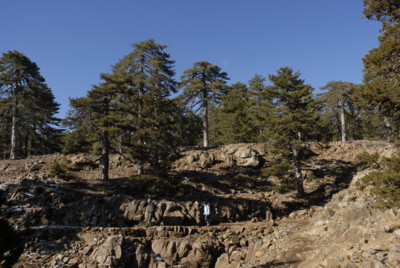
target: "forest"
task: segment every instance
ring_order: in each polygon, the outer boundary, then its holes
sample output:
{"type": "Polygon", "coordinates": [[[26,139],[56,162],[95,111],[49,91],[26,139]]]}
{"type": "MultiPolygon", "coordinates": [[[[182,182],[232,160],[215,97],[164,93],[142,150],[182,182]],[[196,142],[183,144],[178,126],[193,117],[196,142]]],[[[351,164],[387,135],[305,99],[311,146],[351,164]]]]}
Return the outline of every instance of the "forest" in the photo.
{"type": "Polygon", "coordinates": [[[58,153],[91,153],[99,155],[102,163],[101,179],[108,180],[109,154],[119,154],[139,167],[138,174],[150,173],[158,175],[167,173],[171,163],[178,157],[180,146],[199,146],[206,147],[235,143],[265,142],[274,150],[282,155],[277,166],[292,165],[299,189],[302,193],[301,161],[305,154],[307,142],[318,141],[379,140],[383,139],[397,142],[400,122],[400,2],[392,0],[364,0],[364,14],[367,19],[380,21],[382,26],[379,38],[379,46],[370,50],[363,58],[363,83],[359,84],[343,81],[332,81],[320,88],[321,93],[315,94],[315,89],[302,78],[301,70],[294,70],[289,66],[283,66],[271,74],[256,74],[247,82],[229,83],[229,75],[218,66],[206,61],[196,62],[180,76],[180,81],[175,80],[174,61],[167,52],[168,47],[151,39],[132,44],[132,52],[114,64],[110,73],[100,73],[100,82],[92,87],[83,98],[70,98],[70,110],[65,118],[57,118],[59,105],[36,63],[18,51],[4,52],[0,60],[0,159],[19,159],[34,155],[58,153]]]}

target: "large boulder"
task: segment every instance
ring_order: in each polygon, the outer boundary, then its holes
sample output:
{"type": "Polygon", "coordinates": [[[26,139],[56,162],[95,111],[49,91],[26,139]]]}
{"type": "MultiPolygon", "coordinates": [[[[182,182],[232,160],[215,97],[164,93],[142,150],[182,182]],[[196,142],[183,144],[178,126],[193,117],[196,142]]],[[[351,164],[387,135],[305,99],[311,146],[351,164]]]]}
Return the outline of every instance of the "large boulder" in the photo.
{"type": "Polygon", "coordinates": [[[260,155],[257,151],[253,149],[249,146],[243,146],[245,147],[240,147],[233,155],[233,159],[235,163],[237,166],[250,167],[258,167],[262,165],[263,161],[262,157],[260,155]]]}
{"type": "Polygon", "coordinates": [[[93,261],[97,262],[99,267],[119,267],[117,266],[125,262],[124,257],[123,245],[125,241],[124,242],[124,237],[120,236],[111,236],[106,239],[104,243],[94,250],[90,256],[93,261]]]}

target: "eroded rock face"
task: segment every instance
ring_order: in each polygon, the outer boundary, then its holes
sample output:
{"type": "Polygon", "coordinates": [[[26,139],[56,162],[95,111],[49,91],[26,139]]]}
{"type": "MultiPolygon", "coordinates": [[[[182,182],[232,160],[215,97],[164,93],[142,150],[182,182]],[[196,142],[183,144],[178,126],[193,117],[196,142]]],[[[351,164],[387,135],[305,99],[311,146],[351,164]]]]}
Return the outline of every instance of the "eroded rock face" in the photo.
{"type": "Polygon", "coordinates": [[[123,259],[125,256],[123,248],[125,241],[124,237],[120,236],[109,236],[103,244],[96,248],[90,256],[91,259],[97,262],[99,266],[112,267],[116,267],[120,263],[126,263],[123,259]]]}
{"type": "Polygon", "coordinates": [[[231,167],[235,166],[240,167],[247,167],[258,168],[262,166],[265,161],[260,153],[260,152],[264,152],[264,145],[260,144],[237,144],[233,145],[227,145],[205,150],[192,150],[184,153],[183,157],[174,164],[177,169],[194,170],[201,170],[212,167],[231,167]]]}
{"type": "MultiPolygon", "coordinates": [[[[3,212],[12,222],[15,228],[25,228],[30,226],[51,225],[82,226],[131,226],[146,222],[148,218],[149,206],[147,200],[137,199],[120,195],[105,197],[86,195],[76,191],[31,181],[27,181],[17,186],[9,186],[4,193],[4,197],[7,201],[7,208],[3,212]],[[44,207],[39,204],[49,204],[44,207]]],[[[155,215],[157,220],[153,223],[159,225],[172,225],[176,226],[187,225],[204,225],[203,210],[203,205],[196,201],[179,201],[157,200],[157,206],[155,215]]],[[[248,220],[255,217],[263,220],[270,205],[264,202],[253,200],[232,200],[222,200],[211,204],[211,218],[214,224],[228,222],[248,220]]]]}
{"type": "MultiPolygon", "coordinates": [[[[97,189],[92,185],[81,192],[81,184],[71,186],[58,184],[43,177],[1,186],[2,201],[1,216],[6,218],[22,241],[24,250],[15,267],[155,267],[260,267],[400,267],[400,210],[377,211],[372,208],[374,200],[368,190],[359,191],[353,182],[343,190],[329,197],[329,202],[296,210],[273,221],[269,211],[269,202],[264,198],[271,197],[270,201],[277,197],[273,193],[245,192],[265,186],[244,171],[254,171],[254,167],[237,169],[225,176],[219,175],[235,166],[257,166],[257,152],[263,157],[263,150],[245,145],[224,147],[220,152],[209,150],[207,157],[202,150],[185,155],[183,167],[196,170],[197,177],[187,181],[194,190],[196,197],[189,195],[182,198],[157,200],[156,220],[152,226],[147,226],[148,204],[145,199],[135,198],[100,187],[97,189]],[[202,201],[195,201],[205,193],[212,201],[212,214],[215,226],[203,226],[202,201]],[[207,178],[207,169],[221,167],[216,178],[207,178]],[[219,184],[219,192],[212,187],[219,184]]],[[[355,154],[351,150],[361,150],[358,145],[349,143],[337,147],[335,152],[343,152],[344,158],[349,159],[355,154]]],[[[320,179],[327,171],[339,168],[341,157],[332,161],[321,161],[320,179]]],[[[35,160],[33,164],[23,164],[23,171],[46,169],[43,162],[35,160]]],[[[0,168],[13,173],[17,170],[7,163],[0,168]]],[[[86,158],[78,157],[70,160],[79,163],[86,162],[86,158]]],[[[331,185],[324,188],[320,193],[332,192],[331,185]]],[[[335,148],[330,148],[329,158],[334,158],[335,148]]],[[[306,186],[317,186],[314,180],[309,180],[306,186]]],[[[293,196],[288,196],[285,202],[294,202],[293,196]]],[[[362,178],[360,174],[354,177],[354,181],[362,178]]],[[[122,168],[113,164],[115,170],[122,168]]],[[[375,145],[367,148],[373,150],[375,145]]]]}

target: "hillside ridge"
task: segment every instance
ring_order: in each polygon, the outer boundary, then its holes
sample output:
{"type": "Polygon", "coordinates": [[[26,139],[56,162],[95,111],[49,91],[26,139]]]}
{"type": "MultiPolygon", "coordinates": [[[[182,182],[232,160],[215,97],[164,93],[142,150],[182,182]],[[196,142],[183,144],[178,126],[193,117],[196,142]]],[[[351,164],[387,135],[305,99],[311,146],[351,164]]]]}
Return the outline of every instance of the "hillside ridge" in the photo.
{"type": "Polygon", "coordinates": [[[353,183],[365,173],[357,173],[352,161],[357,154],[365,152],[388,156],[397,151],[394,146],[386,142],[355,141],[346,143],[311,144],[310,148],[315,154],[306,162],[305,179],[306,198],[297,198],[295,191],[281,193],[273,189],[276,180],[263,178],[260,167],[268,164],[268,153],[264,144],[237,144],[208,149],[198,149],[182,150],[182,156],[175,164],[174,172],[183,177],[181,186],[172,194],[156,199],[158,206],[156,214],[157,221],[152,227],[146,224],[148,209],[147,198],[131,188],[129,176],[135,171],[135,166],[115,154],[111,159],[110,182],[99,181],[99,168],[96,164],[96,157],[87,155],[55,155],[37,156],[21,160],[0,160],[0,183],[1,214],[4,221],[14,229],[13,233],[21,242],[17,245],[10,244],[3,255],[3,266],[16,261],[15,267],[37,266],[56,267],[258,267],[354,267],[367,264],[376,267],[397,267],[400,251],[400,212],[395,209],[382,212],[372,209],[374,198],[366,191],[360,191],[353,183]],[[65,180],[49,176],[50,165],[58,160],[80,165],[75,179],[65,180]],[[202,203],[211,200],[214,225],[206,227],[202,215],[202,203]]]}

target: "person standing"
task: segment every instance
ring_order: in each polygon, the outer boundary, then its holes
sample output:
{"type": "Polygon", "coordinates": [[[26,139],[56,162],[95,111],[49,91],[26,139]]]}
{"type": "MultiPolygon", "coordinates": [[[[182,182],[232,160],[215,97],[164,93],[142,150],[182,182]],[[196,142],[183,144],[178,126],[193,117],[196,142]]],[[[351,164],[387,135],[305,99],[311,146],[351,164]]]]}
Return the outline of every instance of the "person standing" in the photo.
{"type": "Polygon", "coordinates": [[[206,204],[205,202],[204,209],[204,218],[207,226],[211,225],[210,224],[209,216],[210,214],[210,207],[208,201],[206,204]]]}
{"type": "Polygon", "coordinates": [[[149,207],[150,207],[149,209],[148,224],[151,224],[152,219],[154,219],[156,222],[157,220],[155,216],[156,206],[156,204],[150,199],[148,199],[149,207]]]}

